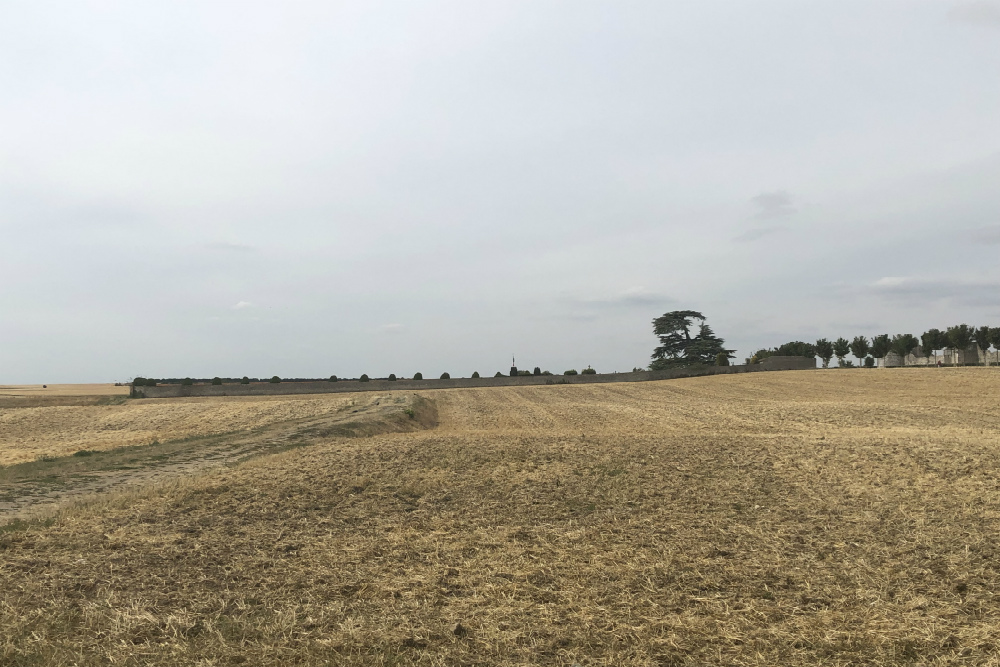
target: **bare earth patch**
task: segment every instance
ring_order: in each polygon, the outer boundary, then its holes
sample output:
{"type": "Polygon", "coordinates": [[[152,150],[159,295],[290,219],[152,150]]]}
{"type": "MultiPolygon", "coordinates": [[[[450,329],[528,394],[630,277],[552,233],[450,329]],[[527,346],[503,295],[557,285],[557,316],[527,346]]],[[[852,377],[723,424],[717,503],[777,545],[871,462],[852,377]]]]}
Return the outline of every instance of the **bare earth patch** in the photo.
{"type": "Polygon", "coordinates": [[[439,427],[360,437],[315,433],[306,447],[255,458],[235,467],[105,497],[39,522],[19,522],[0,529],[0,665],[196,664],[237,665],[827,665],[997,664],[1000,653],[1000,548],[1000,457],[995,403],[1000,377],[995,369],[900,371],[821,371],[714,377],[643,384],[447,390],[420,394],[436,404],[439,427]]]}

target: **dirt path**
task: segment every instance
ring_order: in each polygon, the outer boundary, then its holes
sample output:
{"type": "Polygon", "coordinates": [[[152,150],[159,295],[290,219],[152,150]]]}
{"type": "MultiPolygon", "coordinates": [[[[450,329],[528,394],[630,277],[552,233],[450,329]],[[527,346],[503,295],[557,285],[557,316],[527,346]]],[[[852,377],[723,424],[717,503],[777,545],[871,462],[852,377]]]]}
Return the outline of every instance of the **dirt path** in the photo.
{"type": "Polygon", "coordinates": [[[232,466],[251,458],[338,437],[360,437],[379,433],[411,431],[436,425],[436,407],[433,402],[423,398],[396,394],[391,396],[372,396],[365,402],[333,414],[289,420],[252,431],[189,438],[151,445],[135,446],[39,461],[0,468],[0,522],[43,514],[66,503],[130,487],[143,486],[191,475],[222,466],[232,466]]]}

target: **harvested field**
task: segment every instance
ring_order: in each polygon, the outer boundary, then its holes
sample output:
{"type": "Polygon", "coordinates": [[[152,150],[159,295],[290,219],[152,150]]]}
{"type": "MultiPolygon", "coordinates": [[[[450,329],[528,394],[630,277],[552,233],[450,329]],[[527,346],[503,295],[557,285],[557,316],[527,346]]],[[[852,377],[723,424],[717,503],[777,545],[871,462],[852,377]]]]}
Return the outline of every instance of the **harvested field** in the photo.
{"type": "Polygon", "coordinates": [[[899,369],[733,375],[651,383],[447,390],[420,394],[436,404],[438,427],[352,438],[316,433],[311,445],[204,474],[103,497],[45,520],[0,526],[0,665],[285,665],[828,665],[1000,664],[1000,546],[1000,420],[996,419],[997,369],[899,369]]]}
{"type": "Polygon", "coordinates": [[[38,385],[0,385],[0,398],[39,398],[53,396],[61,397],[76,396],[127,396],[130,390],[129,386],[119,386],[109,383],[107,384],[60,384],[38,385]]]}

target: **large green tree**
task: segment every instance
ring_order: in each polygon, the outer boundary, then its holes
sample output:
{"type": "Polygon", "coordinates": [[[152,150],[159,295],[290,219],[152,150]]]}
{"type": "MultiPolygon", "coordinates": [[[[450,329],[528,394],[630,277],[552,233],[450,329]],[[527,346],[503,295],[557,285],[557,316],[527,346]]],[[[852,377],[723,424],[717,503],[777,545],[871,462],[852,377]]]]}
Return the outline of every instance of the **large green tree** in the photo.
{"type": "Polygon", "coordinates": [[[901,363],[905,363],[905,358],[919,345],[919,341],[913,334],[899,334],[893,336],[890,342],[890,350],[900,356],[901,363]]]}
{"type": "Polygon", "coordinates": [[[873,337],[871,347],[871,354],[876,359],[884,359],[885,355],[890,351],[891,342],[888,334],[884,334],[873,337]]]}
{"type": "Polygon", "coordinates": [[[947,329],[947,335],[948,345],[951,349],[964,351],[972,344],[974,336],[974,329],[966,324],[961,324],[947,329]]]}
{"type": "Polygon", "coordinates": [[[937,361],[937,350],[942,349],[948,346],[947,335],[938,329],[932,328],[925,332],[921,336],[921,346],[925,355],[929,356],[933,355],[935,359],[935,364],[937,361]]]}
{"type": "Polygon", "coordinates": [[[814,345],[816,356],[819,356],[823,363],[823,368],[828,368],[830,360],[834,355],[834,346],[827,338],[818,339],[814,345]]]}
{"type": "Polygon", "coordinates": [[[842,367],[845,366],[845,358],[850,352],[850,343],[846,338],[840,337],[835,341],[833,343],[833,350],[835,355],[838,359],[838,365],[842,367]]]}
{"type": "Polygon", "coordinates": [[[814,345],[800,341],[792,341],[779,346],[775,352],[775,356],[799,356],[807,358],[815,358],[816,354],[816,349],[814,345]]]}
{"type": "Polygon", "coordinates": [[[868,356],[870,349],[870,345],[868,339],[864,336],[857,336],[852,341],[850,346],[851,352],[859,361],[859,366],[863,365],[864,359],[868,356]]]}
{"type": "Polygon", "coordinates": [[[720,353],[725,354],[727,359],[732,357],[733,350],[724,349],[724,340],[716,336],[705,320],[704,315],[697,311],[686,310],[669,312],[653,320],[653,329],[660,342],[652,354],[651,370],[660,370],[685,367],[698,364],[712,365],[716,363],[720,353]]]}

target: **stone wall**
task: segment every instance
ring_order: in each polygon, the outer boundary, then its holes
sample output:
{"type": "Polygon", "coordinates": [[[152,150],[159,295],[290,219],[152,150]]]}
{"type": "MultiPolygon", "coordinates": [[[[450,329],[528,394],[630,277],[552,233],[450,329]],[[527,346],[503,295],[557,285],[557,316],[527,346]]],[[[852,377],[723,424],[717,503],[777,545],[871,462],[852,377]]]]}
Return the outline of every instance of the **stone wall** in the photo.
{"type": "Polygon", "coordinates": [[[303,382],[232,384],[213,385],[209,384],[197,384],[186,386],[178,384],[166,384],[153,387],[133,387],[133,395],[138,397],[157,398],[192,396],[242,396],[308,394],[371,391],[405,391],[473,387],[521,386],[560,384],[581,384],[648,381],[700,376],[778,370],[798,370],[816,367],[815,361],[797,357],[772,357],[759,364],[654,371],[568,376],[528,376],[489,378],[465,378],[410,380],[401,379],[396,381],[380,380],[361,382],[354,380],[303,382]]]}

